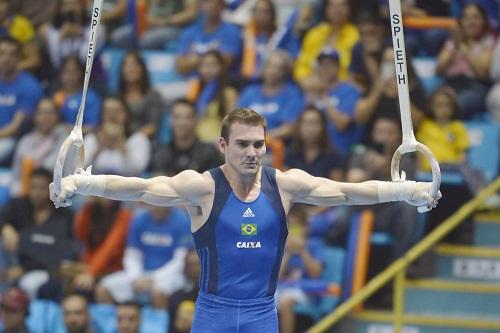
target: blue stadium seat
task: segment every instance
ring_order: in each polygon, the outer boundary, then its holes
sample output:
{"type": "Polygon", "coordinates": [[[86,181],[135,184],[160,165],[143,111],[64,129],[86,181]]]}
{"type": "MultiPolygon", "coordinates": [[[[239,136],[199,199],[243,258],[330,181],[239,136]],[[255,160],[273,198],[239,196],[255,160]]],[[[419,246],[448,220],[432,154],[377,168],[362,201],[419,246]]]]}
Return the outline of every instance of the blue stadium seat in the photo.
{"type": "Polygon", "coordinates": [[[469,133],[470,147],[468,154],[468,161],[472,167],[477,168],[483,172],[488,181],[492,181],[498,174],[500,155],[500,126],[490,123],[473,121],[475,122],[467,122],[466,125],[469,133]]]}
{"type": "Polygon", "coordinates": [[[92,322],[98,332],[103,333],[114,333],[116,330],[116,311],[114,305],[104,304],[92,304],[89,309],[92,322]]]}
{"type": "Polygon", "coordinates": [[[62,313],[60,308],[58,304],[51,301],[45,300],[33,300],[30,304],[29,311],[29,315],[26,321],[28,327],[32,333],[45,333],[49,332],[54,333],[65,333],[65,330],[62,318],[62,313]]]}
{"type": "Polygon", "coordinates": [[[422,56],[413,58],[412,63],[415,69],[417,75],[427,95],[431,94],[440,86],[445,82],[441,77],[436,74],[437,59],[433,57],[422,56]]]}
{"type": "Polygon", "coordinates": [[[0,207],[7,203],[10,198],[10,188],[11,172],[12,172],[10,168],[0,168],[0,207]]]}
{"type": "Polygon", "coordinates": [[[168,328],[169,324],[169,317],[167,311],[155,309],[150,307],[144,307],[141,312],[141,317],[142,321],[141,324],[140,332],[145,333],[167,333],[168,328]]]}
{"type": "MultiPolygon", "coordinates": [[[[339,286],[342,286],[342,274],[345,262],[345,252],[343,249],[335,247],[326,247],[324,254],[326,264],[321,279],[331,282],[339,286]]],[[[324,315],[332,311],[338,303],[340,299],[340,296],[324,296],[317,299],[317,301],[310,304],[298,304],[294,306],[294,311],[299,314],[307,315],[315,320],[319,320],[324,315]]]]}

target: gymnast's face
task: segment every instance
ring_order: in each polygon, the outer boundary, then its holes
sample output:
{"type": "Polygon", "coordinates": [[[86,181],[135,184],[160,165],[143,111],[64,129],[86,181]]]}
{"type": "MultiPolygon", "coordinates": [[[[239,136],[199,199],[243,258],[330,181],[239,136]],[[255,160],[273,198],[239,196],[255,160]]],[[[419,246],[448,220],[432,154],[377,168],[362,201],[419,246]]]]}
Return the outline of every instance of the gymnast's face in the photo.
{"type": "Polygon", "coordinates": [[[220,150],[225,156],[226,163],[243,176],[257,174],[262,164],[263,158],[266,152],[265,139],[265,132],[263,126],[257,126],[240,123],[235,123],[230,126],[228,142],[223,138],[220,139],[219,146],[220,150]]]}

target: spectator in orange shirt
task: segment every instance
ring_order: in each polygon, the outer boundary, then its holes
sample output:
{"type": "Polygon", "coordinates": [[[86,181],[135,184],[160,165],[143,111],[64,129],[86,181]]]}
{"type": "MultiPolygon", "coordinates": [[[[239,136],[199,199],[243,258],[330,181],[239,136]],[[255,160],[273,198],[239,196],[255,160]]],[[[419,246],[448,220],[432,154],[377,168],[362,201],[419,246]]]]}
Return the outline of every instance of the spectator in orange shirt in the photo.
{"type": "Polygon", "coordinates": [[[122,262],[126,239],[129,223],[133,215],[131,210],[122,206],[120,202],[98,197],[93,201],[87,203],[75,217],[75,238],[79,240],[83,243],[84,248],[81,259],[86,265],[86,270],[74,278],[74,287],[81,290],[90,291],[93,287],[96,279],[102,276],[122,269],[122,262]]]}

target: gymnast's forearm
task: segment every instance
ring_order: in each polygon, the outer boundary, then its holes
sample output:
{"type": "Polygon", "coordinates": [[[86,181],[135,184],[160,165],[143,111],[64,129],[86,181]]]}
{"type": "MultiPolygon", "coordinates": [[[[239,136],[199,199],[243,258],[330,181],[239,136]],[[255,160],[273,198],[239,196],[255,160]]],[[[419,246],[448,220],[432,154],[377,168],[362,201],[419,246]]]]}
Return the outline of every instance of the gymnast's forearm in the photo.
{"type": "Polygon", "coordinates": [[[114,175],[74,175],[76,189],[76,193],[84,195],[99,196],[115,200],[130,201],[137,201],[141,200],[147,188],[148,181],[145,179],[134,177],[125,177],[114,175]]]}
{"type": "Polygon", "coordinates": [[[308,203],[323,206],[327,206],[347,204],[352,205],[365,205],[395,201],[410,200],[416,189],[416,183],[411,181],[399,182],[388,182],[371,180],[360,183],[350,183],[336,182],[323,178],[315,178],[316,186],[312,185],[313,189],[307,196],[305,202],[308,203]]]}

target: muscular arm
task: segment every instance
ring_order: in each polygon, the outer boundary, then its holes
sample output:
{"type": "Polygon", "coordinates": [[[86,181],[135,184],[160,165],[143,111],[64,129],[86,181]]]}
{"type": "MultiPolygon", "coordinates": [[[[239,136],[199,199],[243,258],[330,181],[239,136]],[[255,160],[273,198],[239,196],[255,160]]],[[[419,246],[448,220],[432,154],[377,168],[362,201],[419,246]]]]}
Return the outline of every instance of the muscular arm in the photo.
{"type": "Polygon", "coordinates": [[[408,181],[400,182],[367,181],[360,183],[349,183],[337,182],[324,178],[318,177],[314,177],[303,171],[298,169],[293,169],[283,173],[277,171],[277,179],[279,187],[288,203],[304,203],[322,206],[333,206],[346,204],[353,205],[360,205],[403,200],[414,201],[416,205],[423,205],[427,203],[434,204],[434,199],[430,197],[428,193],[430,186],[428,183],[417,183],[408,181]]]}
{"type": "Polygon", "coordinates": [[[167,177],[163,176],[146,179],[134,177],[126,177],[111,175],[101,175],[77,174],[66,177],[62,180],[62,193],[58,196],[54,193],[52,183],[51,186],[51,200],[58,205],[65,206],[71,204],[71,201],[65,202],[74,194],[91,195],[104,197],[115,200],[128,201],[140,201],[155,205],[165,206],[184,205],[197,205],[199,198],[210,191],[210,184],[208,178],[203,175],[191,170],[187,170],[173,177],[167,177]]]}

